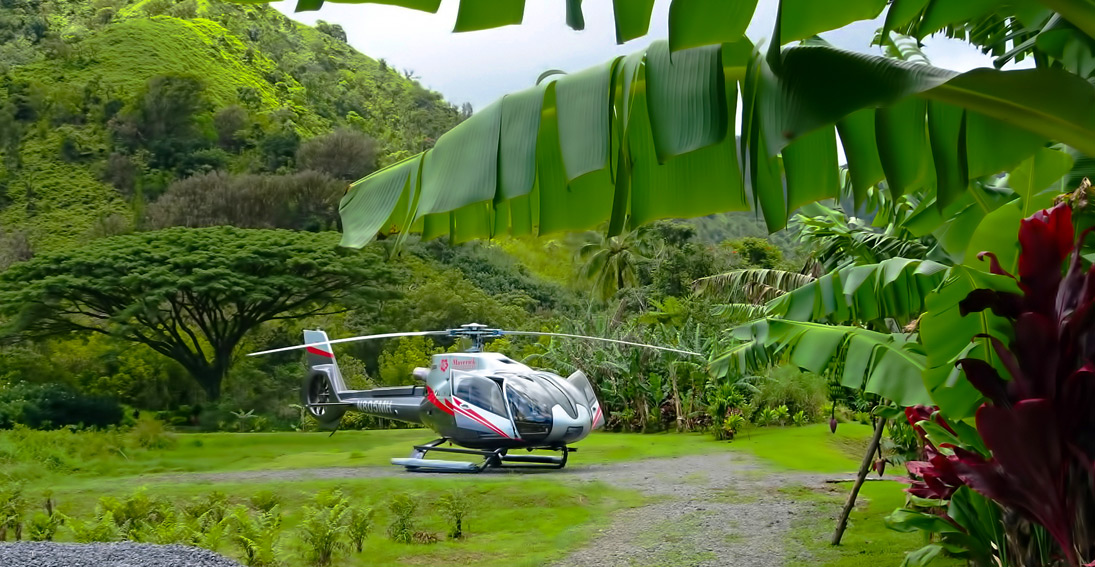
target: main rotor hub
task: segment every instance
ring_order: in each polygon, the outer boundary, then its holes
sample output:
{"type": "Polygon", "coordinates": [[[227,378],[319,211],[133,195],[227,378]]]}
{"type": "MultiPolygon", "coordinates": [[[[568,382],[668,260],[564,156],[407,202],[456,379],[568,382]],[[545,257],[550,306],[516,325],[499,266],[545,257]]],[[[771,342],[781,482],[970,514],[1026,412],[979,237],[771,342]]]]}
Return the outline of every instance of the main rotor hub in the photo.
{"type": "Polygon", "coordinates": [[[489,328],[485,325],[476,323],[464,324],[458,329],[450,329],[448,333],[450,337],[467,337],[471,339],[472,344],[468,352],[482,352],[485,340],[501,337],[504,332],[500,329],[489,328]]]}

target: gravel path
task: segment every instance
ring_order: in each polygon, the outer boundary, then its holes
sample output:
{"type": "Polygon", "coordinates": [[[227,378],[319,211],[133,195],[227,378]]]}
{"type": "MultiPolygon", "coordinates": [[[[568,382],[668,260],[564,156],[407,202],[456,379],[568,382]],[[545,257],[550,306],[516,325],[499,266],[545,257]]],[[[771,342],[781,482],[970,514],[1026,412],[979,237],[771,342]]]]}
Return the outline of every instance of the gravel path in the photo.
{"type": "MultiPolygon", "coordinates": [[[[641,507],[619,511],[594,537],[592,542],[552,567],[773,567],[809,561],[805,557],[789,556],[786,535],[796,514],[805,511],[805,506],[794,501],[793,492],[779,489],[821,485],[830,475],[771,472],[747,454],[735,452],[709,454],[598,465],[580,465],[580,452],[572,465],[561,471],[542,472],[555,479],[570,482],[604,482],[621,488],[636,490],[652,498],[652,502],[641,507]]],[[[403,477],[410,474],[396,467],[289,469],[157,476],[149,479],[160,481],[186,481],[239,482],[342,478],[403,477]]],[[[485,475],[542,474],[523,471],[488,469],[485,475]]]]}
{"type": "Polygon", "coordinates": [[[796,513],[804,510],[783,487],[820,486],[827,475],[770,472],[742,453],[721,453],[588,467],[574,470],[571,476],[580,480],[608,482],[615,486],[637,490],[654,498],[652,503],[615,514],[608,527],[599,531],[589,545],[573,553],[553,567],[772,567],[802,563],[802,558],[788,556],[786,534],[796,513]]]}
{"type": "Polygon", "coordinates": [[[22,542],[18,543],[0,543],[0,565],[7,567],[241,567],[237,563],[208,550],[178,545],[156,545],[127,542],[86,544],[77,544],[42,542],[22,542]]]}

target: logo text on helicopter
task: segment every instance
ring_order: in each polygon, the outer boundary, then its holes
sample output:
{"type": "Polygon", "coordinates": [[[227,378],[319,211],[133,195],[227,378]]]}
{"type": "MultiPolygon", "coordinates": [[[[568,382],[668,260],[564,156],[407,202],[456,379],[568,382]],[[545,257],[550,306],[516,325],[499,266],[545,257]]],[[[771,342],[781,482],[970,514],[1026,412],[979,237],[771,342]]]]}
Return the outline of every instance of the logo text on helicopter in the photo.
{"type": "Polygon", "coordinates": [[[363,412],[377,414],[375,413],[390,414],[394,415],[396,413],[393,409],[391,401],[383,400],[359,400],[355,403],[358,409],[363,412]]]}
{"type": "Polygon", "coordinates": [[[439,363],[439,369],[443,372],[447,371],[450,367],[457,370],[470,370],[475,369],[477,365],[475,359],[467,358],[466,359],[456,358],[451,359],[443,358],[439,363]]]}

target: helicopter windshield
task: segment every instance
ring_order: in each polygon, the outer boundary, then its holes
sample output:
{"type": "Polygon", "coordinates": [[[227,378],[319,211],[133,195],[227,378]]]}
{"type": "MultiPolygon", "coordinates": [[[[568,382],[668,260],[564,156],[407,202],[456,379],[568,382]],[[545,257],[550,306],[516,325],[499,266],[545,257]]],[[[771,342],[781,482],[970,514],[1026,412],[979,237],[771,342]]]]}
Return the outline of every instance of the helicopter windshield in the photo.
{"type": "Polygon", "coordinates": [[[552,425],[552,415],[550,403],[551,397],[540,385],[523,376],[516,376],[506,380],[507,399],[517,431],[523,439],[534,441],[546,438],[550,432],[552,425]]]}

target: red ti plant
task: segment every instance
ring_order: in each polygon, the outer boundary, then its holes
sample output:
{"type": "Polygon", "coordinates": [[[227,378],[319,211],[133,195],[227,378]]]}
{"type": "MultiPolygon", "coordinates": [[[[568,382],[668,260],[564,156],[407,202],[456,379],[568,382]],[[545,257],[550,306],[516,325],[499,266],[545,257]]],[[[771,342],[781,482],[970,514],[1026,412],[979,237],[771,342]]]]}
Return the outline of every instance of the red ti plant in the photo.
{"type": "Polygon", "coordinates": [[[1018,277],[1004,271],[993,254],[981,253],[991,261],[991,272],[1017,279],[1021,294],[977,289],[959,305],[963,315],[988,310],[1011,321],[1013,336],[1009,345],[996,337],[988,337],[1007,377],[983,360],[967,358],[957,362],[971,383],[988,399],[976,413],[976,428],[991,456],[959,447],[947,447],[954,454],[942,455],[933,446],[926,462],[914,463],[910,470],[924,479],[912,488],[927,496],[944,498],[963,484],[996,502],[1001,507],[1010,565],[1080,565],[1095,561],[1095,309],[1095,268],[1085,270],[1080,252],[1085,235],[1075,239],[1070,207],[1063,203],[1023,220],[1019,233],[1018,277]],[[1036,525],[1045,529],[1059,548],[1049,558],[1035,551],[1036,525]]]}
{"type": "MultiPolygon", "coordinates": [[[[922,445],[923,460],[906,462],[906,469],[916,477],[907,492],[921,498],[933,500],[949,500],[955,491],[964,484],[951,464],[954,457],[943,453],[928,439],[921,423],[926,422],[934,422],[953,435],[954,431],[935,409],[922,406],[905,408],[906,419],[913,427],[920,439],[922,445]]],[[[953,448],[951,444],[946,448],[953,448]]]]}

